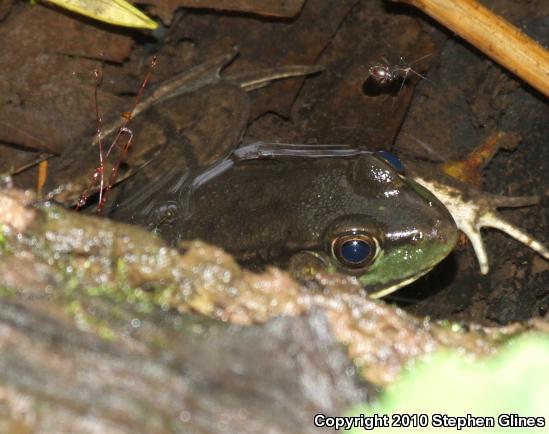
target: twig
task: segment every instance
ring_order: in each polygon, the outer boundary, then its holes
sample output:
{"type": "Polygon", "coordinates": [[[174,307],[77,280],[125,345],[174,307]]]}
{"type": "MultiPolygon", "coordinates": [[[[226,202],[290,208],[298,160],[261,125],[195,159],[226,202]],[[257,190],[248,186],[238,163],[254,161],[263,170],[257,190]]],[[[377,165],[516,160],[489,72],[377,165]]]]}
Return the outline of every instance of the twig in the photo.
{"type": "Polygon", "coordinates": [[[456,33],[494,60],[525,81],[549,98],[549,52],[541,46],[503,18],[498,16],[474,0],[391,0],[397,2],[409,4],[416,7],[456,33]]]}

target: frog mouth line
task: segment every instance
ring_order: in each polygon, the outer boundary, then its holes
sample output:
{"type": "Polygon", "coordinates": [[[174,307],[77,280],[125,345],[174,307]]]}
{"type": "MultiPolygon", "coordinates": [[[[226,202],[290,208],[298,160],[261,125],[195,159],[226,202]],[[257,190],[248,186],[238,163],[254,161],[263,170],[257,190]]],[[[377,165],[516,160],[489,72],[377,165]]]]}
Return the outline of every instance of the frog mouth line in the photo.
{"type": "Polygon", "coordinates": [[[426,269],[419,273],[411,277],[401,281],[396,284],[380,290],[379,290],[367,295],[371,298],[376,299],[381,298],[397,290],[402,287],[410,284],[426,274],[431,271],[435,267],[431,267],[426,269]]]}

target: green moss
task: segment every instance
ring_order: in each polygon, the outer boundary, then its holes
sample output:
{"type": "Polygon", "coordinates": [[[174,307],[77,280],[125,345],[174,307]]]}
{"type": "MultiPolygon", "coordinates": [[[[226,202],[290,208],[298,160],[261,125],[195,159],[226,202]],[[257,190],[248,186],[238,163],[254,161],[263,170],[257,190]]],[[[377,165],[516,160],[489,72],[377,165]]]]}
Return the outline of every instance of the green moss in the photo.
{"type": "Polygon", "coordinates": [[[4,253],[10,250],[9,249],[8,241],[5,235],[4,230],[3,224],[0,224],[0,253],[4,253]]]}
{"type": "Polygon", "coordinates": [[[74,300],[69,303],[66,310],[69,315],[72,316],[81,327],[92,330],[98,334],[102,338],[106,340],[115,340],[117,336],[116,332],[106,322],[95,316],[90,314],[83,306],[81,302],[77,300],[74,300]]]}
{"type": "Polygon", "coordinates": [[[116,280],[119,286],[127,286],[127,281],[128,283],[127,276],[128,276],[127,265],[123,258],[118,258],[116,264],[116,280]]]}
{"type": "Polygon", "coordinates": [[[2,285],[1,287],[0,285],[0,298],[8,298],[16,295],[18,294],[22,292],[20,291],[22,290],[11,287],[2,285]]]}

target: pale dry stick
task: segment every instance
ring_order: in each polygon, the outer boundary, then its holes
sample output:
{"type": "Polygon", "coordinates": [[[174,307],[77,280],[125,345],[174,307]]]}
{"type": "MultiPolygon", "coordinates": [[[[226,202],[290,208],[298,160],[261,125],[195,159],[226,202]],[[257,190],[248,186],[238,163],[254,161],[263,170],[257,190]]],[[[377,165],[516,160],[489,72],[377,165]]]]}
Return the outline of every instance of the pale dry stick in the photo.
{"type": "Polygon", "coordinates": [[[549,52],[541,46],[503,18],[498,16],[474,0],[390,0],[394,2],[405,3],[416,7],[466,40],[488,56],[528,83],[549,98],[549,52]]]}

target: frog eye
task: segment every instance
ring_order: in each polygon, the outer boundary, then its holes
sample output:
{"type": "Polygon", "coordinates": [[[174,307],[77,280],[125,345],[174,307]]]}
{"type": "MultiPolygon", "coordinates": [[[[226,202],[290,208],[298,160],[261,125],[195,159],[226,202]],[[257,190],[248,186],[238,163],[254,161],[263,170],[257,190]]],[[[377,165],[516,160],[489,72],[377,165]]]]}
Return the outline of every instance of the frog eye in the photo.
{"type": "Polygon", "coordinates": [[[395,170],[399,173],[404,173],[405,169],[403,164],[399,158],[392,154],[387,151],[381,150],[382,151],[377,151],[376,154],[377,155],[383,160],[387,163],[395,170]]]}
{"type": "Polygon", "coordinates": [[[379,244],[376,238],[369,234],[356,231],[337,236],[332,242],[331,247],[333,257],[342,265],[345,267],[354,269],[363,268],[372,263],[376,257],[379,249],[379,244]]]}

